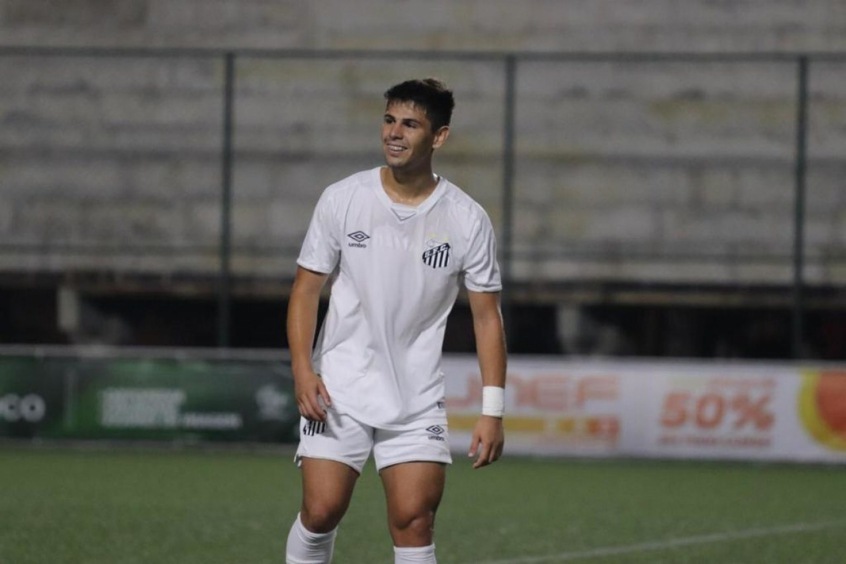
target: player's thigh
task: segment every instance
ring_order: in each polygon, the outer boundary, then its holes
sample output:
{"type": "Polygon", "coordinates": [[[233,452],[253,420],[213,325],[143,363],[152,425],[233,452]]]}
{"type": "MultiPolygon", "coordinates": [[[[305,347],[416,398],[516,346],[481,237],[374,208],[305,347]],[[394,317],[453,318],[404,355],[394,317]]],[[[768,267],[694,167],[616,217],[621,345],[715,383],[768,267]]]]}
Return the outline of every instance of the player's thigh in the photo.
{"type": "Polygon", "coordinates": [[[444,491],[446,475],[446,463],[422,461],[401,463],[383,468],[380,475],[386,495],[389,517],[392,526],[403,527],[416,520],[434,520],[434,515],[440,503],[444,491]]]}
{"type": "Polygon", "coordinates": [[[346,464],[333,460],[306,457],[301,459],[302,489],[303,495],[301,511],[301,519],[306,528],[314,532],[328,532],[336,527],[348,509],[357,479],[359,475],[353,468],[346,464]]]}
{"type": "Polygon", "coordinates": [[[319,423],[301,420],[301,435],[296,460],[302,470],[303,494],[301,517],[306,528],[314,532],[327,532],[336,526],[347,510],[358,477],[372,449],[373,439],[373,429],[346,416],[331,411],[325,422],[319,423]]]}

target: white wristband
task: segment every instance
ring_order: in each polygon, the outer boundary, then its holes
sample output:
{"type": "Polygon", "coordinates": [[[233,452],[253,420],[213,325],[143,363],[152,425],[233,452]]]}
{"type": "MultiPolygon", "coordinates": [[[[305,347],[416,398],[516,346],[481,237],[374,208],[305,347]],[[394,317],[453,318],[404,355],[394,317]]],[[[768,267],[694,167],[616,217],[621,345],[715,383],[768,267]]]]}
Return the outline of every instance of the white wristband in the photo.
{"type": "Polygon", "coordinates": [[[504,388],[495,386],[483,386],[482,395],[482,415],[501,418],[504,413],[504,388]]]}

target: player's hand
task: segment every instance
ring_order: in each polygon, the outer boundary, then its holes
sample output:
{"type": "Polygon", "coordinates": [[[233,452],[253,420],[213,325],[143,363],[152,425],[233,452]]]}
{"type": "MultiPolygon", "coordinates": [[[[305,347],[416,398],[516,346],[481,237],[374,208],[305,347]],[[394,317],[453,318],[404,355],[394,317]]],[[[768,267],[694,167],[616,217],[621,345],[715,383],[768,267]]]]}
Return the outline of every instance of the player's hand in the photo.
{"type": "Polygon", "coordinates": [[[482,415],[478,420],[475,426],[468,455],[471,458],[476,457],[472,468],[480,468],[488,465],[499,459],[503,452],[504,440],[504,435],[503,422],[501,418],[482,415]]]}
{"type": "Polygon", "coordinates": [[[326,420],[326,409],[331,406],[331,400],[327,390],[320,376],[310,370],[300,373],[294,373],[295,394],[300,414],[308,420],[322,422],[326,420]]]}

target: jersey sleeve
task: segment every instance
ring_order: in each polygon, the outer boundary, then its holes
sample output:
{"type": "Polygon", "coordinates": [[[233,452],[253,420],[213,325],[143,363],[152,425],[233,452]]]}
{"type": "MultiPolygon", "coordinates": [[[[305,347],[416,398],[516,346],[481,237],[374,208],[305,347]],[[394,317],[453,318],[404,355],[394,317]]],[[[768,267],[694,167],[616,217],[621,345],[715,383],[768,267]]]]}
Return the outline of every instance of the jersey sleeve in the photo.
{"type": "Polygon", "coordinates": [[[492,225],[488,216],[483,211],[474,224],[469,243],[465,261],[464,276],[464,285],[469,291],[484,292],[494,292],[502,290],[501,277],[497,257],[496,240],[492,225]]]}
{"type": "Polygon", "coordinates": [[[324,192],[318,202],[313,213],[297,262],[298,265],[306,269],[325,274],[329,274],[335,269],[340,257],[340,245],[337,235],[337,229],[334,211],[333,200],[328,193],[324,192]]]}

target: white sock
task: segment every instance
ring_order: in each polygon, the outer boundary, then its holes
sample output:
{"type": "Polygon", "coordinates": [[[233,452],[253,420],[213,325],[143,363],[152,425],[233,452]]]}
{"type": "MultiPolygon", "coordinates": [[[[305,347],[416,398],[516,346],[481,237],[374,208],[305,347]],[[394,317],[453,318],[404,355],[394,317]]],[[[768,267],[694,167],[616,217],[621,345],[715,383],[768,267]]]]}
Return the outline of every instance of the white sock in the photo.
{"type": "Polygon", "coordinates": [[[412,564],[416,563],[431,564],[436,564],[435,549],[435,544],[422,547],[394,547],[395,560],[395,564],[412,564]]]}
{"type": "Polygon", "coordinates": [[[332,557],[337,528],[328,533],[314,533],[307,530],[302,524],[299,513],[288,535],[286,551],[286,564],[330,564],[332,557]]]}

